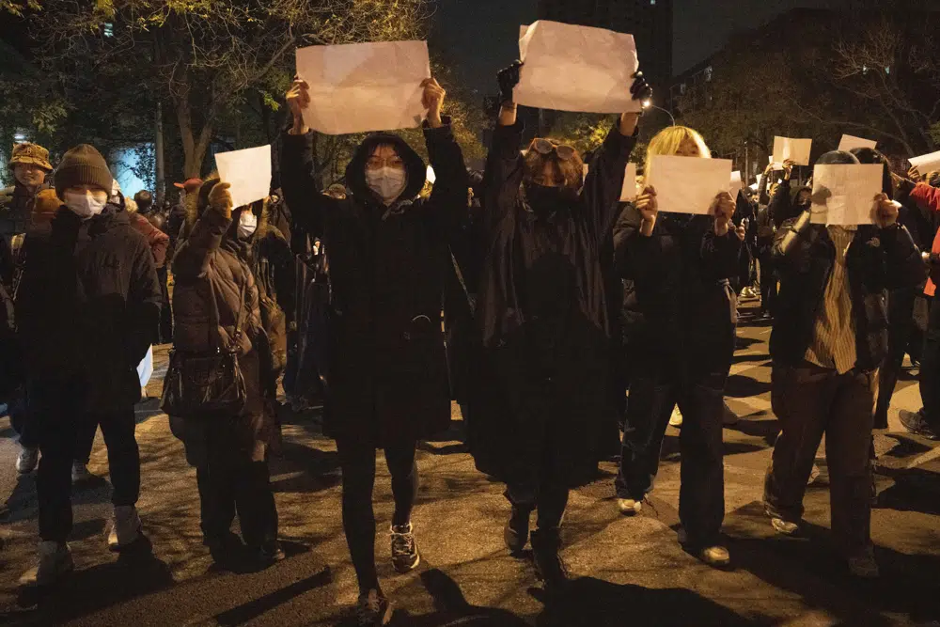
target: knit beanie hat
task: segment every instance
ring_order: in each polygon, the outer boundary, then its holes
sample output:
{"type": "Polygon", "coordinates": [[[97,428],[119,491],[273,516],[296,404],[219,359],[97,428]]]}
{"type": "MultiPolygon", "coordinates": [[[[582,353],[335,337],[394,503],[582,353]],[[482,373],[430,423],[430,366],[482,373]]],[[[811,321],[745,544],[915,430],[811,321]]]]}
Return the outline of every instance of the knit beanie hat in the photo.
{"type": "Polygon", "coordinates": [[[64,191],[70,187],[82,185],[89,185],[97,187],[111,195],[113,178],[103,157],[93,146],[86,144],[80,144],[67,151],[64,155],[55,174],[55,188],[59,197],[64,199],[64,191]]]}

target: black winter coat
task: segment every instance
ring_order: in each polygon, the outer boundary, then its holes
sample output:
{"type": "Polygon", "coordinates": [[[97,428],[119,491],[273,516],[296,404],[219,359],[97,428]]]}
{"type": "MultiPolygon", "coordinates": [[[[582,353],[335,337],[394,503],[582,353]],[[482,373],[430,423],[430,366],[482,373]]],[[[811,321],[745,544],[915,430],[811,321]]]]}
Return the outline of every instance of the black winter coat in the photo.
{"type": "Polygon", "coordinates": [[[29,232],[24,243],[25,266],[16,304],[18,325],[26,355],[28,377],[58,380],[80,380],[87,386],[89,409],[102,412],[124,409],[140,400],[141,390],[136,368],[154,341],[162,298],[149,243],[131,226],[128,213],[109,203],[101,215],[85,221],[63,206],[49,225],[29,232]]]}
{"type": "Polygon", "coordinates": [[[471,446],[478,468],[507,482],[528,481],[550,455],[561,480],[573,486],[589,481],[596,469],[605,435],[611,433],[617,419],[609,394],[609,324],[600,254],[616,217],[625,168],[636,140],[613,129],[593,158],[581,194],[567,206],[551,213],[529,205],[522,191],[524,164],[520,151],[523,124],[496,127],[484,177],[484,227],[488,248],[478,292],[477,321],[481,332],[482,356],[471,446]]]}
{"type": "MultiPolygon", "coordinates": [[[[667,354],[694,359],[719,359],[718,353],[727,353],[730,338],[734,339],[734,328],[736,320],[736,299],[728,280],[739,272],[739,257],[743,245],[731,228],[725,236],[717,237],[714,231],[714,220],[711,216],[659,213],[651,237],[640,234],[641,216],[633,207],[623,213],[615,227],[615,261],[620,277],[634,281],[636,302],[632,334],[643,353],[667,354]]],[[[636,365],[643,356],[638,355],[631,359],[636,365]]]]}
{"type": "MultiPolygon", "coordinates": [[[[915,287],[924,280],[925,270],[921,255],[907,230],[897,224],[884,230],[871,225],[860,226],[847,252],[846,262],[856,336],[857,369],[869,371],[881,366],[888,346],[886,290],[915,287]]],[[[773,252],[781,283],[774,326],[770,342],[771,357],[776,361],[791,366],[800,365],[813,338],[816,319],[834,263],[836,251],[825,226],[810,224],[809,212],[805,212],[798,218],[787,220],[776,234],[773,252]]]]}
{"type": "Polygon", "coordinates": [[[425,128],[427,148],[437,179],[430,199],[416,198],[426,179],[426,165],[404,140],[394,135],[371,135],[360,145],[346,171],[346,181],[353,194],[343,201],[321,194],[312,172],[312,136],[284,135],[281,166],[282,188],[296,223],[313,237],[321,237],[329,254],[331,295],[331,333],[334,343],[329,349],[329,371],[322,374],[327,383],[326,430],[333,437],[363,439],[376,445],[427,438],[449,426],[450,405],[441,318],[445,274],[451,265],[447,242],[467,202],[467,177],[462,155],[448,124],[438,129],[425,128]],[[365,161],[378,144],[392,144],[406,165],[407,185],[399,200],[387,208],[367,187],[365,179],[365,161]]]}

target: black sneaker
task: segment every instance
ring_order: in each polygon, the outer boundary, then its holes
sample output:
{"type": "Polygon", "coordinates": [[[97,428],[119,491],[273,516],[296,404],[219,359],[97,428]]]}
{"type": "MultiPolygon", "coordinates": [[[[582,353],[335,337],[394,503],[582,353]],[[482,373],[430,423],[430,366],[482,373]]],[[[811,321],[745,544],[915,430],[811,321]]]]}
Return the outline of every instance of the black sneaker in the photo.
{"type": "Polygon", "coordinates": [[[276,563],[285,559],[285,555],[280,545],[281,544],[276,541],[266,543],[261,546],[252,549],[252,556],[255,568],[262,570],[269,567],[276,563]]]}
{"type": "Polygon", "coordinates": [[[396,571],[403,574],[415,569],[420,564],[420,555],[414,538],[412,523],[402,526],[397,526],[393,525],[391,528],[391,549],[393,565],[396,571]]]}
{"type": "Polygon", "coordinates": [[[569,582],[569,576],[567,568],[560,554],[561,542],[558,530],[546,531],[535,530],[532,535],[533,554],[536,576],[543,582],[546,593],[555,594],[563,590],[569,582]]]}
{"type": "Polygon", "coordinates": [[[361,627],[374,627],[387,625],[391,619],[393,611],[393,606],[391,602],[377,590],[371,589],[367,593],[359,595],[355,613],[357,625],[361,627]]]}
{"type": "Polygon", "coordinates": [[[912,433],[926,438],[932,440],[939,440],[938,434],[934,432],[928,424],[924,417],[924,411],[923,409],[918,412],[912,412],[904,410],[899,410],[899,418],[902,425],[905,429],[912,433]]]}
{"type": "Polygon", "coordinates": [[[236,567],[240,560],[244,557],[243,553],[245,548],[240,537],[231,531],[227,531],[226,533],[217,537],[209,537],[205,538],[203,544],[209,548],[210,554],[215,564],[225,569],[230,569],[236,567]]]}
{"type": "Polygon", "coordinates": [[[528,541],[531,510],[513,505],[510,517],[504,529],[504,537],[506,545],[512,554],[518,554],[524,549],[528,541]]]}

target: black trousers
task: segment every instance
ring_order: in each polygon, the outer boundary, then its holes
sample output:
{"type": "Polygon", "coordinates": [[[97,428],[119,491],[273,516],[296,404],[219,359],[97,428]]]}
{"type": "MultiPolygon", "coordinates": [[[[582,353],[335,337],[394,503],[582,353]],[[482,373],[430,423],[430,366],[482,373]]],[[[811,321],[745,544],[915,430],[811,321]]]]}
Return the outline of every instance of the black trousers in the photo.
{"type": "MultiPolygon", "coordinates": [[[[363,593],[379,587],[375,561],[375,548],[376,526],[372,497],[376,470],[376,447],[371,444],[346,438],[336,440],[342,475],[342,514],[344,530],[360,589],[363,593]]],[[[397,526],[408,525],[418,490],[419,476],[415,457],[416,443],[412,441],[387,445],[384,450],[387,464],[391,477],[391,485],[395,507],[392,524],[397,526]]]]}
{"type": "Polygon", "coordinates": [[[925,336],[924,348],[921,361],[919,386],[923,404],[925,419],[936,435],[939,433],[939,294],[940,288],[930,300],[928,327],[925,336]]]}
{"type": "Polygon", "coordinates": [[[718,318],[722,312],[716,309],[717,324],[709,330],[702,329],[709,341],[692,342],[684,349],[665,350],[656,343],[665,340],[659,335],[649,339],[636,363],[629,394],[619,471],[615,484],[617,497],[639,500],[653,490],[664,436],[673,408],[678,405],[683,415],[683,425],[680,431],[681,479],[679,515],[690,544],[694,546],[709,546],[718,542],[724,511],[723,425],[724,404],[723,395],[734,350],[735,328],[726,317],[723,327],[718,318]]]}
{"type": "Polygon", "coordinates": [[[251,451],[245,449],[234,421],[230,423],[221,423],[218,429],[206,429],[206,458],[197,468],[197,482],[200,498],[201,527],[206,545],[222,544],[228,534],[237,512],[244,543],[250,547],[257,548],[276,541],[278,532],[278,516],[269,480],[269,469],[266,461],[251,461],[251,451]]]}
{"type": "Polygon", "coordinates": [[[887,428],[888,424],[887,418],[892,396],[901,372],[901,368],[914,324],[913,315],[917,288],[904,288],[889,292],[888,298],[888,348],[886,356],[879,370],[879,391],[874,418],[874,428],[881,429],[887,428]]]}
{"type": "Polygon", "coordinates": [[[30,381],[28,393],[30,420],[38,422],[40,457],[37,481],[40,537],[44,540],[66,542],[72,527],[71,490],[71,466],[75,456],[78,433],[89,424],[97,424],[101,426],[108,454],[111,483],[113,487],[112,502],[115,506],[134,506],[139,498],[140,484],[140,457],[135,435],[136,422],[133,405],[119,411],[104,413],[84,412],[84,385],[79,381],[30,381]]]}
{"type": "Polygon", "coordinates": [[[848,556],[863,550],[870,544],[871,486],[871,435],[876,374],[853,371],[843,374],[805,362],[801,367],[774,365],[772,373],[772,408],[779,421],[781,431],[776,441],[771,464],[766,476],[764,498],[767,509],[773,514],[789,521],[798,522],[803,514],[802,500],[820,442],[825,432],[827,465],[830,477],[831,525],[837,544],[848,556]]]}
{"type": "Polygon", "coordinates": [[[8,408],[11,424],[14,430],[18,435],[18,441],[21,446],[30,449],[35,449],[39,447],[39,435],[36,421],[30,420],[28,411],[27,386],[22,386],[12,393],[9,403],[8,408]]]}
{"type": "Polygon", "coordinates": [[[760,306],[762,311],[773,314],[777,295],[777,277],[773,271],[772,256],[770,250],[762,253],[760,257],[760,277],[759,281],[760,289],[760,306]]]}

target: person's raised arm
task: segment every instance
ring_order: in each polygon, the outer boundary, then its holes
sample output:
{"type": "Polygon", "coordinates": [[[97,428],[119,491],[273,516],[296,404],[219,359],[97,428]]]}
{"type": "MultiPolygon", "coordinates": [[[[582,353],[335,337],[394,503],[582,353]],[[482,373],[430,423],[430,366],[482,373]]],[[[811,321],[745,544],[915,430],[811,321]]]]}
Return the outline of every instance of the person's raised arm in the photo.
{"type": "Polygon", "coordinates": [[[313,134],[304,121],[303,112],[310,104],[309,86],[306,81],[296,78],[286,96],[293,118],[293,125],[282,138],[281,163],[280,167],[282,189],[285,200],[292,211],[292,221],[297,223],[314,237],[324,237],[325,214],[335,209],[339,201],[322,194],[318,183],[313,174],[314,165],[313,152],[313,134]]]}
{"type": "MultiPolygon", "coordinates": [[[[608,236],[619,213],[619,202],[624,181],[625,170],[632,151],[636,143],[637,129],[640,113],[634,112],[626,112],[621,114],[618,125],[610,131],[601,147],[596,151],[589,168],[582,194],[587,219],[597,242],[608,236]]],[[[643,102],[652,97],[652,90],[646,81],[642,72],[636,72],[631,90],[632,99],[643,102]]]]}
{"type": "Polygon", "coordinates": [[[424,80],[423,104],[428,111],[424,132],[430,164],[435,174],[435,181],[431,197],[431,207],[443,228],[456,228],[466,213],[468,178],[461,149],[454,137],[449,118],[442,116],[442,108],[447,93],[434,78],[424,80]]]}
{"type": "Polygon", "coordinates": [[[484,212],[483,227],[485,233],[490,232],[515,206],[523,173],[520,145],[522,139],[523,125],[517,120],[516,105],[513,101],[513,90],[519,81],[522,63],[517,61],[499,72],[497,77],[501,94],[501,105],[488,154],[482,186],[484,191],[482,204],[484,212]]]}
{"type": "Polygon", "coordinates": [[[209,205],[197,221],[185,241],[179,241],[172,265],[173,276],[186,280],[193,280],[204,276],[207,271],[211,253],[219,248],[232,219],[232,198],[229,191],[230,183],[219,182],[212,189],[209,195],[209,205]]]}
{"type": "Polygon", "coordinates": [[[709,213],[714,217],[713,228],[706,231],[703,236],[700,251],[700,258],[703,265],[703,274],[717,280],[726,279],[736,275],[739,270],[739,256],[741,252],[744,232],[731,228],[735,204],[729,192],[720,192],[714,199],[709,213]]]}

